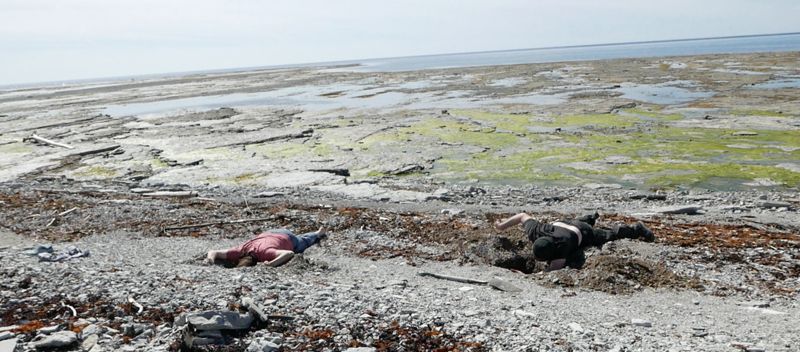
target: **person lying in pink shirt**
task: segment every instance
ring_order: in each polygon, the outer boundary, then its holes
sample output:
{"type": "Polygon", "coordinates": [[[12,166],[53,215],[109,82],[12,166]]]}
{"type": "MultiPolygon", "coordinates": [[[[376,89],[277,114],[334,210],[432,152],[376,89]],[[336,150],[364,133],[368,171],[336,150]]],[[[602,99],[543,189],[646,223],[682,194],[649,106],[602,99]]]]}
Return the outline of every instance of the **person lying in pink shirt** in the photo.
{"type": "Polygon", "coordinates": [[[217,260],[223,260],[238,267],[251,266],[262,262],[272,267],[283,265],[293,258],[295,253],[302,253],[308,248],[327,238],[327,230],[324,226],[318,230],[298,236],[288,229],[275,229],[269,230],[238,246],[225,250],[212,250],[207,253],[206,263],[213,263],[217,260]]]}

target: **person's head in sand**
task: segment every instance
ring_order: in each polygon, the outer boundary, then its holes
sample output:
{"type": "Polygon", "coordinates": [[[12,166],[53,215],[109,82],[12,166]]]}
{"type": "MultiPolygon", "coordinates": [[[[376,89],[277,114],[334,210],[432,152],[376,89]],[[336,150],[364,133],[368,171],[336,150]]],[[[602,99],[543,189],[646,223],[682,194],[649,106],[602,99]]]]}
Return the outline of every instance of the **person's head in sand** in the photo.
{"type": "Polygon", "coordinates": [[[236,267],[253,266],[260,263],[275,267],[285,264],[293,258],[295,254],[302,253],[310,247],[321,242],[328,237],[327,229],[323,226],[316,231],[297,236],[289,229],[274,229],[266,231],[238,246],[224,250],[212,250],[207,253],[206,260],[209,264],[220,260],[236,267]]]}

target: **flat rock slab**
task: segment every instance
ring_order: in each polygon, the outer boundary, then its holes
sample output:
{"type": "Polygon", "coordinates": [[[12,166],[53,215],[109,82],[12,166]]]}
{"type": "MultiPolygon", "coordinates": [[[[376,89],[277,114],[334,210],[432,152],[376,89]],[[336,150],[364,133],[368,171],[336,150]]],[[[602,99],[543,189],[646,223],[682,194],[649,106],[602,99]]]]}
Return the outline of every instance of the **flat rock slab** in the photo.
{"type": "Polygon", "coordinates": [[[343,184],[345,177],[329,173],[306,171],[296,171],[298,172],[275,173],[270,174],[260,183],[265,186],[274,188],[283,187],[298,187],[318,185],[328,185],[343,184]]]}
{"type": "Polygon", "coordinates": [[[522,289],[502,279],[495,278],[488,281],[488,285],[492,287],[501,291],[508,292],[521,292],[522,289]]]}
{"type": "Polygon", "coordinates": [[[78,341],[77,334],[71,331],[60,331],[46,336],[41,339],[37,341],[32,342],[32,346],[37,349],[48,349],[64,347],[74,344],[78,341]]]}
{"type": "Polygon", "coordinates": [[[252,315],[248,314],[241,314],[229,311],[205,311],[207,312],[195,313],[191,313],[186,316],[186,322],[192,325],[198,330],[240,330],[249,328],[254,319],[252,315]]]}

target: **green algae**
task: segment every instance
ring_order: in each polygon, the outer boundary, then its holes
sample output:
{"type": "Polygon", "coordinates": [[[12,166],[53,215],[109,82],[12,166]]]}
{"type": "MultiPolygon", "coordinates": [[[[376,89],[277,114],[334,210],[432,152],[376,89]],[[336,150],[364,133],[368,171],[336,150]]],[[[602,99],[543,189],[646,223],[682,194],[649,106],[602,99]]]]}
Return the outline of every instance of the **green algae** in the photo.
{"type": "Polygon", "coordinates": [[[154,158],[150,160],[150,164],[152,168],[157,169],[161,169],[169,167],[169,166],[166,162],[159,158],[154,158]]]}
{"type": "Polygon", "coordinates": [[[16,153],[14,154],[30,153],[34,149],[24,143],[11,143],[9,144],[0,145],[0,153],[16,153]]]}
{"type": "Polygon", "coordinates": [[[640,116],[663,121],[676,121],[684,119],[684,116],[678,113],[666,114],[662,113],[658,111],[645,110],[640,108],[631,108],[623,110],[626,113],[640,116]]]}
{"type": "Polygon", "coordinates": [[[642,174],[651,176],[645,178],[647,184],[666,187],[687,186],[693,186],[714,178],[720,178],[744,181],[750,181],[758,179],[768,179],[790,187],[795,187],[800,184],[800,173],[794,172],[778,167],[766,165],[751,165],[731,163],[690,163],[686,162],[672,163],[656,162],[651,161],[630,165],[617,166],[612,173],[619,175],[642,174]]]}
{"type": "Polygon", "coordinates": [[[233,178],[233,182],[238,183],[243,183],[250,182],[256,179],[257,175],[254,173],[244,173],[238,175],[233,178]]]}
{"type": "Polygon", "coordinates": [[[729,111],[731,115],[745,116],[753,116],[776,117],[780,117],[784,118],[786,117],[790,117],[791,115],[784,114],[779,111],[766,110],[752,109],[737,109],[729,111]]]}
{"type": "Polygon", "coordinates": [[[756,136],[735,136],[732,130],[704,128],[679,128],[656,124],[647,132],[641,131],[613,134],[591,133],[563,134],[542,137],[541,143],[532,145],[531,150],[512,152],[496,151],[476,154],[465,158],[445,158],[436,163],[439,175],[448,175],[485,181],[550,181],[583,180],[604,176],[618,179],[622,177],[642,180],[645,184],[664,187],[672,187],[680,185],[697,186],[714,179],[723,179],[732,182],[766,179],[791,187],[796,187],[800,181],[800,173],[773,166],[780,162],[800,159],[800,149],[794,150],[800,142],[798,131],[755,130],[756,136]],[[624,165],[607,165],[603,160],[610,156],[626,156],[632,158],[632,163],[624,165]],[[592,162],[601,165],[599,170],[585,170],[569,166],[573,162],[592,162]],[[779,147],[790,148],[783,151],[779,147]]]}
{"type": "Polygon", "coordinates": [[[406,143],[412,141],[416,138],[430,142],[460,143],[494,149],[498,149],[514,145],[519,143],[519,137],[508,133],[497,132],[493,129],[467,123],[440,118],[428,118],[415,123],[408,127],[404,127],[369,136],[361,141],[362,146],[368,148],[378,145],[398,143],[406,143]]]}
{"type": "Polygon", "coordinates": [[[533,120],[528,115],[518,114],[510,114],[494,113],[476,110],[455,110],[451,113],[456,116],[463,116],[475,121],[486,122],[492,123],[497,129],[519,133],[527,133],[529,125],[533,124],[533,120]]]}
{"type": "Polygon", "coordinates": [[[578,127],[583,126],[606,127],[611,127],[622,128],[631,127],[641,121],[635,117],[612,114],[582,114],[580,115],[566,115],[554,117],[553,121],[548,123],[540,123],[539,126],[558,127],[578,127]]]}
{"type": "Polygon", "coordinates": [[[527,115],[494,113],[474,110],[455,110],[454,114],[467,117],[473,120],[493,124],[499,129],[520,133],[527,133],[529,126],[536,127],[549,127],[553,128],[562,127],[579,127],[583,126],[606,127],[612,127],[623,128],[632,126],[641,121],[634,117],[608,113],[602,114],[591,114],[559,115],[551,117],[536,117],[527,115]]]}

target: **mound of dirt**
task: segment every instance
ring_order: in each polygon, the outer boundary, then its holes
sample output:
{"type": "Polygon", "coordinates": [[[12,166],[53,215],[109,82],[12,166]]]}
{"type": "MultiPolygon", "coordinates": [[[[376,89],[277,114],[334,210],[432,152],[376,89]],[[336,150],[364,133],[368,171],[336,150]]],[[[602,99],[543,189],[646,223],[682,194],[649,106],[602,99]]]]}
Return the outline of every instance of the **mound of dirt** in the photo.
{"type": "Polygon", "coordinates": [[[471,246],[467,252],[466,257],[473,261],[514,270],[520,271],[524,273],[531,273],[543,270],[545,264],[540,262],[539,264],[534,260],[532,247],[530,243],[527,239],[517,238],[517,239],[499,236],[489,238],[471,246]]]}
{"type": "Polygon", "coordinates": [[[646,260],[641,258],[624,256],[613,254],[600,254],[588,258],[582,270],[561,270],[552,273],[548,281],[551,284],[570,287],[577,287],[605,292],[613,294],[629,294],[647,287],[655,288],[666,287],[679,289],[686,288],[701,288],[702,286],[698,279],[681,276],[668,269],[663,263],[646,260]]]}

